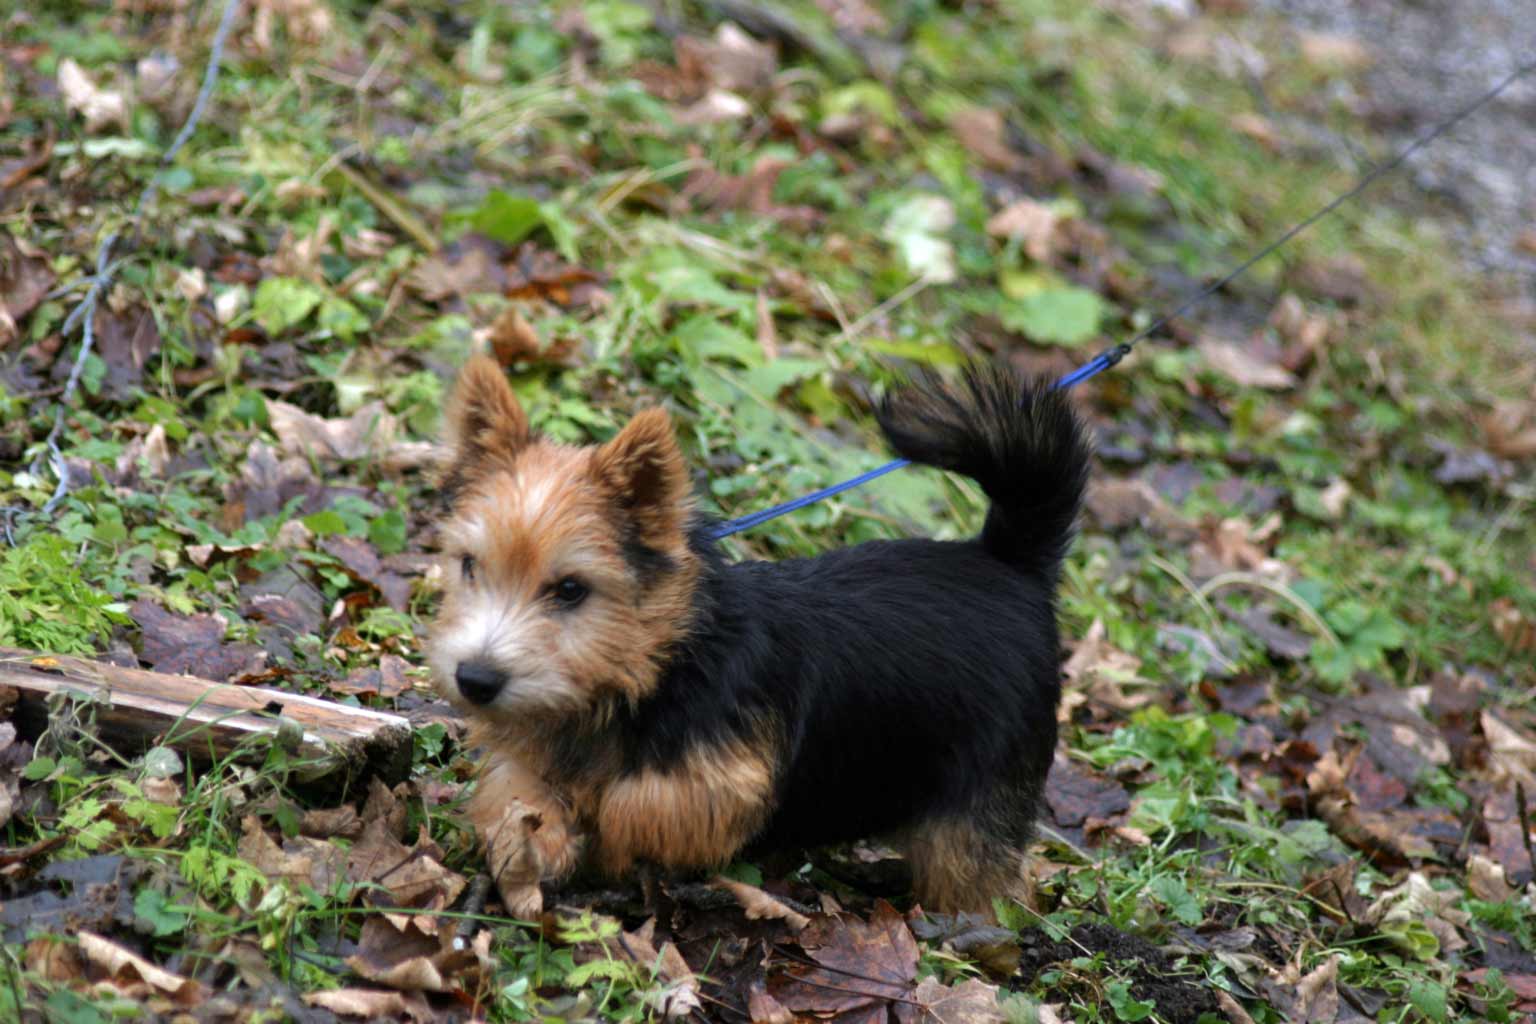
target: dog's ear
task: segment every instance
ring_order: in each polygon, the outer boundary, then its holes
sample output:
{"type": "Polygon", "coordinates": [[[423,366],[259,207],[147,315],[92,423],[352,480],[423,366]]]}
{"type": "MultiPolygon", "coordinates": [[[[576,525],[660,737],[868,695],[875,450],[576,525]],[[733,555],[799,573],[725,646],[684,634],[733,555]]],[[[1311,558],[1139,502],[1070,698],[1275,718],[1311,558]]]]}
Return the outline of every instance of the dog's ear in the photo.
{"type": "Polygon", "coordinates": [[[592,472],[611,498],[635,523],[643,539],[655,543],[682,541],[689,512],[690,490],[688,471],[667,413],[660,407],[639,412],[612,440],[596,449],[592,472]]]}
{"type": "Polygon", "coordinates": [[[530,436],[528,420],[498,364],[489,356],[472,357],[462,369],[445,411],[445,440],[450,450],[449,467],[441,485],[450,502],[464,486],[474,480],[497,462],[508,460],[528,443],[530,436]]]}

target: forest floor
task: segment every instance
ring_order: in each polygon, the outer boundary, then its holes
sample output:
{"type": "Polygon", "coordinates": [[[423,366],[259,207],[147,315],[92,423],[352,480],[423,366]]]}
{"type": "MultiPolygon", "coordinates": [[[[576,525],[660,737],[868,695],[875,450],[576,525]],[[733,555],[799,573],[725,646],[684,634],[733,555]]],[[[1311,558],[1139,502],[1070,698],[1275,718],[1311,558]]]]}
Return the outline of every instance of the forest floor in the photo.
{"type": "MultiPolygon", "coordinates": [[[[446,382],[471,351],[495,352],[541,431],[574,443],[606,438],[638,407],[664,403],[679,424],[705,506],[724,517],[747,513],[885,462],[866,404],[911,364],[947,367],[973,354],[1056,375],[1145,326],[1341,191],[1440,112],[1487,89],[1498,67],[1436,78],[1445,107],[1394,120],[1383,101],[1404,64],[1370,32],[1299,3],[1034,0],[495,4],[247,0],[201,123],[167,167],[160,161],[192,108],[223,2],[0,5],[0,640],[5,668],[45,674],[67,653],[402,714],[415,730],[405,778],[349,776],[305,760],[282,729],[209,759],[183,729],[122,743],[98,703],[56,700],[41,717],[0,686],[0,1019],[589,1020],[669,1016],[773,1024],[803,1019],[930,1021],[1511,1021],[1536,1012],[1536,515],[1536,313],[1511,272],[1529,268],[1528,204],[1451,203],[1423,169],[1479,195],[1463,145],[1503,146],[1474,124],[1293,242],[1075,392],[1100,445],[1088,512],[1064,575],[1062,737],[1030,866],[1032,905],[998,903],[995,921],[937,918],[912,907],[902,861],[876,842],[729,867],[737,895],[684,878],[551,893],[537,921],[515,921],[475,883],[484,865],[461,811],[474,763],[422,666],[421,643],[435,604],[432,459],[446,382]],[[77,310],[110,233],[121,231],[83,362],[77,310]]],[[[968,535],[984,507],[969,483],[910,469],[726,541],[733,556],[783,558],[875,538],[968,535]]],[[[1489,109],[1494,124],[1530,123],[1529,82],[1489,109]]]]}

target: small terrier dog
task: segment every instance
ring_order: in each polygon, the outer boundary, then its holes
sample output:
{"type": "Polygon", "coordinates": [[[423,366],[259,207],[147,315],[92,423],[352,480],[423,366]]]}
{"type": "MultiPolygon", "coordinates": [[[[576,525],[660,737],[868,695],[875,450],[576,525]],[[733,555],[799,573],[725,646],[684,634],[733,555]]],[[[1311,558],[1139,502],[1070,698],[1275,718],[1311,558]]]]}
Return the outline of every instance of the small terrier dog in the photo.
{"type": "Polygon", "coordinates": [[[930,376],[881,403],[877,417],[891,446],[906,459],[973,477],[992,502],[980,536],[960,543],[917,539],[866,543],[803,560],[727,563],[692,501],[689,474],[665,410],[647,408],[604,445],[568,447],[535,434],[496,362],[480,356],[465,365],[446,411],[450,459],[442,490],[449,510],[439,533],[448,583],[429,646],[429,662],[443,695],[467,713],[486,761],[468,809],[496,869],[511,805],[532,808],[536,830],[516,840],[542,880],[559,881],[581,864],[616,875],[641,862],[682,870],[722,866],[744,851],[812,846],[877,836],[899,845],[912,864],[915,894],[928,910],[986,909],[992,897],[1020,891],[1022,859],[1055,747],[1059,676],[1055,588],[1089,474],[1090,444],[1064,393],[997,369],[971,365],[957,385],[930,376]]]}

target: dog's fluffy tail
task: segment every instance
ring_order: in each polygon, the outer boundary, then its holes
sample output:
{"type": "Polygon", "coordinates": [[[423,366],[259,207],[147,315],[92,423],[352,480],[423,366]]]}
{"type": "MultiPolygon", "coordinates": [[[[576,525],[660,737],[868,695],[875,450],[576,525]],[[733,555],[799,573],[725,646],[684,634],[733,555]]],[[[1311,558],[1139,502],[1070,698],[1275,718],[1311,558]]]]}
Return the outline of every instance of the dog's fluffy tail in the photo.
{"type": "Polygon", "coordinates": [[[1089,475],[1091,448],[1085,428],[1064,393],[1043,380],[1027,380],[1002,367],[974,362],[966,367],[959,382],[951,384],[928,372],[907,388],[890,395],[876,411],[880,425],[895,451],[913,462],[949,470],[975,479],[993,502],[980,541],[1001,560],[1054,578],[1069,546],[1089,475]]]}

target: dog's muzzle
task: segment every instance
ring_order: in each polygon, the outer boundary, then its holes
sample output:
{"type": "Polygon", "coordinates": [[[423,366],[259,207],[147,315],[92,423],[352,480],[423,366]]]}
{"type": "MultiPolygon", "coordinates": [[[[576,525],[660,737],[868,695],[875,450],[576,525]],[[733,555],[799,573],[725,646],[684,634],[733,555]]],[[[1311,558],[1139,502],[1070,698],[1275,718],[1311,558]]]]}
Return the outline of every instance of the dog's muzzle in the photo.
{"type": "Polygon", "coordinates": [[[460,662],[455,670],[455,680],[461,694],[470,702],[477,705],[485,705],[493,701],[505,686],[508,680],[508,674],[496,666],[481,662],[460,662]]]}

